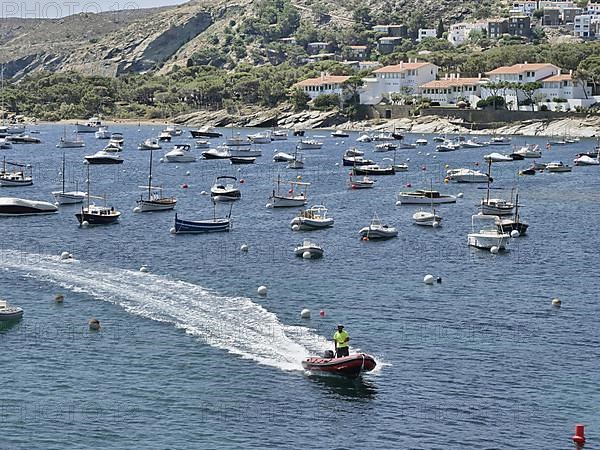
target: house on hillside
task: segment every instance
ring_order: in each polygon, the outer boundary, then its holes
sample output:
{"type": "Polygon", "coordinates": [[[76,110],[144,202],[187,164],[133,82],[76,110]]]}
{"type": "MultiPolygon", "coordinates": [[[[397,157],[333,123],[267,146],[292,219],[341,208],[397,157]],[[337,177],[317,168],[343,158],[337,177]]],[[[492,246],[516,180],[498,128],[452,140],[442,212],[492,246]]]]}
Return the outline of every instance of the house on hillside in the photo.
{"type": "Polygon", "coordinates": [[[600,15],[600,0],[588,0],[588,3],[586,9],[586,13],[592,15],[600,15]]]}
{"type": "Polygon", "coordinates": [[[468,40],[469,36],[472,31],[479,30],[487,32],[488,27],[487,22],[469,23],[464,22],[451,25],[447,37],[448,41],[453,45],[456,46],[460,45],[464,43],[468,40]]]}
{"type": "Polygon", "coordinates": [[[310,55],[315,55],[321,53],[326,53],[330,51],[331,47],[331,43],[329,42],[311,42],[307,44],[307,53],[310,55]]]}
{"type": "Polygon", "coordinates": [[[410,58],[408,62],[400,62],[399,64],[386,66],[373,71],[373,77],[363,78],[365,84],[361,90],[360,95],[360,100],[362,104],[371,105],[378,104],[385,98],[390,99],[392,94],[397,93],[403,93],[415,95],[420,93],[420,86],[428,82],[436,79],[439,68],[434,64],[427,62],[410,61],[410,58]]]}
{"type": "Polygon", "coordinates": [[[382,37],[378,39],[377,49],[380,54],[384,55],[392,53],[398,45],[402,44],[403,38],[401,37],[382,37]]]}
{"type": "Polygon", "coordinates": [[[492,19],[488,20],[487,27],[487,34],[490,39],[497,39],[501,37],[505,34],[508,34],[508,18],[500,18],[498,19],[492,19]]]}
{"type": "Polygon", "coordinates": [[[369,54],[368,50],[368,46],[364,45],[351,45],[344,48],[343,52],[346,57],[351,60],[362,61],[368,58],[369,54]]]}
{"type": "Polygon", "coordinates": [[[406,25],[400,24],[392,24],[390,25],[376,25],[372,27],[372,30],[376,32],[382,33],[389,37],[399,37],[404,38],[408,37],[408,29],[406,25]]]}
{"type": "Polygon", "coordinates": [[[538,2],[535,0],[525,0],[523,1],[517,1],[513,2],[510,12],[511,16],[513,14],[519,15],[522,14],[531,17],[536,9],[538,9],[538,2]]]}
{"type": "Polygon", "coordinates": [[[542,25],[547,26],[559,26],[561,23],[561,12],[559,8],[544,8],[543,11],[542,25]]]}
{"type": "Polygon", "coordinates": [[[475,78],[461,78],[460,74],[446,74],[443,79],[431,81],[420,86],[421,96],[429,99],[433,102],[437,103],[441,106],[445,106],[456,105],[460,100],[465,101],[475,106],[481,98],[481,89],[480,84],[482,80],[481,77],[475,78]]]}
{"type": "Polygon", "coordinates": [[[549,109],[554,110],[559,106],[563,109],[567,108],[571,110],[577,107],[586,107],[596,102],[592,95],[592,90],[591,86],[586,86],[584,82],[573,79],[572,72],[568,74],[559,74],[546,78],[541,81],[543,88],[539,90],[540,97],[543,97],[543,100],[549,109]],[[555,100],[567,100],[560,103],[555,100]]]}
{"type": "Polygon", "coordinates": [[[349,79],[349,76],[344,76],[330,75],[323,72],[320,77],[307,79],[301,81],[293,85],[292,88],[300,88],[312,99],[324,94],[330,94],[343,95],[343,83],[349,79]]]}
{"type": "Polygon", "coordinates": [[[531,18],[525,15],[521,15],[519,16],[512,16],[508,18],[508,33],[512,36],[520,36],[525,37],[529,39],[532,35],[531,18]]]}
{"type": "Polygon", "coordinates": [[[561,19],[563,24],[569,24],[574,23],[574,20],[576,16],[580,15],[584,12],[581,8],[575,7],[573,8],[564,8],[562,11],[561,15],[561,19]]]}
{"type": "Polygon", "coordinates": [[[436,38],[437,36],[437,30],[434,28],[420,28],[418,31],[418,35],[416,41],[417,42],[421,42],[423,39],[428,38],[436,38]]]}

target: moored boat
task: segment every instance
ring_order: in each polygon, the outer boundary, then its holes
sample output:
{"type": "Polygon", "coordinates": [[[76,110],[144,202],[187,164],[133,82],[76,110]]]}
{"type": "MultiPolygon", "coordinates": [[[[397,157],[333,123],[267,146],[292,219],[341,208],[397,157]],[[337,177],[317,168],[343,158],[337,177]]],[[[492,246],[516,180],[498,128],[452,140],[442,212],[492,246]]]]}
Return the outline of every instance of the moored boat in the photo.
{"type": "Polygon", "coordinates": [[[76,129],[77,133],[94,133],[98,131],[102,125],[102,123],[99,117],[92,117],[84,124],[76,124],[76,129]]]}
{"type": "Polygon", "coordinates": [[[457,197],[452,195],[442,194],[440,192],[432,190],[419,189],[414,191],[402,191],[397,194],[397,202],[404,204],[431,204],[435,205],[439,204],[456,203],[457,197]]]}
{"type": "Polygon", "coordinates": [[[217,138],[222,137],[222,133],[216,131],[214,128],[207,126],[204,127],[197,130],[190,130],[191,135],[194,139],[199,138],[217,138]]]}
{"type": "Polygon", "coordinates": [[[290,223],[293,230],[296,225],[298,230],[313,230],[327,228],[333,226],[335,220],[327,215],[328,209],[322,205],[315,205],[308,209],[300,211],[296,217],[294,217],[290,223]]]}
{"type": "Polygon", "coordinates": [[[510,235],[503,230],[501,226],[498,226],[499,221],[498,216],[494,216],[481,214],[472,215],[472,232],[468,234],[467,244],[477,248],[491,250],[494,246],[499,250],[505,249],[510,239],[510,235]]]}
{"type": "Polygon", "coordinates": [[[94,154],[85,156],[84,157],[88,164],[96,164],[98,165],[103,164],[107,165],[108,164],[121,164],[125,161],[122,157],[117,154],[104,151],[105,150],[100,150],[94,154]]]}
{"type": "Polygon", "coordinates": [[[323,256],[324,252],[323,248],[318,244],[310,241],[306,238],[301,245],[297,246],[294,250],[294,254],[299,257],[306,259],[312,259],[319,258],[323,256]]]}
{"type": "Polygon", "coordinates": [[[194,162],[197,160],[196,156],[191,153],[191,146],[188,144],[181,144],[179,145],[175,145],[173,149],[164,155],[165,160],[170,163],[187,163],[194,162]]]}
{"type": "Polygon", "coordinates": [[[239,187],[237,178],[233,176],[217,176],[213,185],[210,190],[213,201],[221,202],[234,201],[241,199],[241,191],[239,187]]]}
{"type": "Polygon", "coordinates": [[[21,319],[23,315],[23,309],[19,307],[10,304],[5,300],[0,300],[0,322],[7,322],[16,321],[21,319]]]}
{"type": "Polygon", "coordinates": [[[58,208],[54,205],[48,202],[31,200],[11,197],[0,197],[0,216],[12,216],[33,215],[52,214],[57,212],[58,208]]]}
{"type": "Polygon", "coordinates": [[[383,224],[377,215],[374,215],[369,225],[360,229],[359,233],[364,240],[379,239],[387,239],[395,237],[399,234],[395,227],[383,224]]]}
{"type": "Polygon", "coordinates": [[[279,174],[276,181],[277,185],[277,188],[273,190],[272,194],[269,199],[268,207],[276,208],[281,207],[291,207],[304,206],[307,202],[307,190],[311,183],[295,181],[281,181],[279,174]],[[289,184],[291,188],[287,191],[282,193],[281,184],[289,184]],[[300,193],[296,193],[296,188],[300,189],[300,193]]]}

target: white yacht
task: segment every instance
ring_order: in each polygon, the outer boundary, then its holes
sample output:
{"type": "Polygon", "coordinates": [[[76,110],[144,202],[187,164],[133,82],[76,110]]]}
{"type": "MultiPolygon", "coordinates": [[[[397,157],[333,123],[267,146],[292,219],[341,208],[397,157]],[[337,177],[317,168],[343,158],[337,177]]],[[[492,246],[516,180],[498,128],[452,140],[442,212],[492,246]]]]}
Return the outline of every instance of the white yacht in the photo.
{"type": "Polygon", "coordinates": [[[397,202],[404,204],[416,204],[427,205],[431,204],[435,205],[439,204],[456,203],[457,197],[452,195],[442,194],[439,191],[419,189],[414,191],[402,191],[397,194],[397,202]]]}
{"type": "Polygon", "coordinates": [[[539,158],[542,156],[542,152],[537,144],[528,144],[530,145],[525,145],[521,147],[513,152],[514,154],[519,155],[525,158],[539,158]]]}
{"type": "Polygon", "coordinates": [[[310,259],[319,258],[323,256],[324,252],[323,248],[319,244],[312,242],[309,240],[304,240],[302,244],[298,246],[294,249],[294,254],[299,257],[306,259],[310,259]]]}
{"type": "Polygon", "coordinates": [[[272,138],[271,133],[270,131],[262,131],[264,132],[260,132],[248,135],[248,138],[252,143],[257,144],[268,144],[272,142],[272,138]]]}
{"type": "Polygon", "coordinates": [[[374,215],[369,225],[360,229],[359,233],[364,240],[377,239],[386,239],[395,237],[399,234],[396,228],[382,223],[377,215],[374,215]]]}
{"type": "Polygon", "coordinates": [[[196,156],[191,153],[191,146],[188,144],[180,144],[182,145],[177,145],[170,151],[164,155],[165,160],[170,163],[187,163],[194,162],[197,160],[196,156]]]}
{"type": "Polygon", "coordinates": [[[211,197],[213,201],[224,202],[235,201],[241,199],[241,192],[239,187],[237,178],[233,176],[218,176],[211,188],[211,197]]]}
{"type": "Polygon", "coordinates": [[[102,125],[100,118],[96,117],[92,117],[84,124],[76,124],[76,128],[78,133],[94,133],[98,131],[102,125]]]}
{"type": "Polygon", "coordinates": [[[108,127],[102,126],[94,133],[96,139],[110,139],[111,137],[111,133],[108,129],[108,127]]]}
{"type": "Polygon", "coordinates": [[[454,182],[461,183],[486,183],[493,180],[487,174],[476,170],[464,168],[460,168],[458,169],[451,169],[447,171],[447,179],[454,182]]]}
{"type": "Polygon", "coordinates": [[[328,209],[322,205],[315,205],[308,209],[300,211],[298,215],[291,220],[290,225],[293,229],[304,230],[312,230],[326,228],[333,226],[335,220],[327,215],[328,209]]]}
{"type": "Polygon", "coordinates": [[[151,138],[144,140],[143,142],[138,145],[138,150],[158,150],[162,148],[157,139],[151,138]]]}
{"type": "Polygon", "coordinates": [[[314,150],[321,149],[323,144],[323,143],[314,139],[303,139],[297,144],[297,148],[301,150],[314,150]]]}
{"type": "Polygon", "coordinates": [[[472,232],[468,234],[468,245],[478,248],[485,249],[491,249],[495,247],[499,250],[505,249],[508,244],[510,237],[510,235],[501,230],[501,225],[497,225],[501,222],[497,216],[480,214],[472,215],[472,232]]]}

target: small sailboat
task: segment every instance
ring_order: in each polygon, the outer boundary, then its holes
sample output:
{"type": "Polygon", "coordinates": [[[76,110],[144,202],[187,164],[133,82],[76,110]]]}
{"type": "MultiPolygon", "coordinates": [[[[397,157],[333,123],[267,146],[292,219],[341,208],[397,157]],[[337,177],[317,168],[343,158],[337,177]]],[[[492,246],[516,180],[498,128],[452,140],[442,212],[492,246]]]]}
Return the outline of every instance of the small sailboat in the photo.
{"type": "Polygon", "coordinates": [[[62,176],[62,187],[61,191],[53,191],[52,194],[56,201],[59,205],[70,204],[82,203],[85,199],[87,193],[78,190],[66,192],[65,189],[66,167],[65,155],[63,151],[62,170],[61,174],[62,176]]]}
{"type": "Polygon", "coordinates": [[[489,175],[487,184],[486,197],[481,200],[480,204],[481,212],[485,215],[500,216],[513,214],[512,213],[515,207],[513,203],[504,199],[498,198],[490,198],[490,192],[491,172],[492,162],[493,161],[489,160],[488,165],[488,175],[489,175]]]}
{"type": "Polygon", "coordinates": [[[10,187],[29,186],[33,185],[33,180],[32,175],[26,175],[24,171],[27,168],[31,170],[31,166],[27,164],[18,163],[12,162],[7,162],[5,156],[3,159],[3,169],[0,175],[0,187],[10,187]],[[7,165],[15,167],[21,168],[21,170],[14,170],[10,172],[7,171],[7,165]]]}
{"type": "Polygon", "coordinates": [[[150,150],[150,156],[148,182],[148,186],[141,186],[142,188],[147,189],[147,196],[145,199],[143,195],[136,201],[137,207],[135,208],[141,212],[164,211],[171,210],[176,206],[177,202],[176,198],[172,197],[164,197],[162,187],[158,187],[152,186],[153,174],[152,176],[153,160],[153,150],[150,150]]]}
{"type": "Polygon", "coordinates": [[[277,188],[273,190],[272,194],[269,199],[268,207],[276,208],[281,207],[292,207],[303,206],[308,202],[307,194],[307,190],[311,183],[296,181],[292,181],[282,182],[279,174],[276,181],[277,185],[277,188]],[[290,185],[290,189],[285,193],[281,191],[281,183],[285,183],[290,185]],[[294,192],[296,188],[300,189],[299,193],[294,192]]]}
{"type": "Polygon", "coordinates": [[[81,226],[88,225],[99,225],[112,224],[118,222],[121,213],[113,208],[115,207],[101,206],[97,205],[90,202],[91,197],[90,192],[90,169],[88,164],[87,169],[87,205],[82,207],[80,212],[75,215],[81,226]]]}
{"type": "Polygon", "coordinates": [[[361,178],[354,177],[350,171],[349,181],[348,184],[351,189],[368,189],[374,187],[375,180],[370,179],[366,174],[361,178]]]}
{"type": "Polygon", "coordinates": [[[85,147],[85,142],[80,138],[78,133],[74,132],[74,138],[68,138],[66,131],[66,127],[65,127],[63,135],[60,139],[59,143],[55,146],[58,148],[80,148],[85,147]]]}
{"type": "Polygon", "coordinates": [[[302,157],[301,153],[298,152],[298,145],[297,145],[292,159],[290,160],[286,166],[289,169],[303,169],[304,167],[304,160],[302,157]]]}

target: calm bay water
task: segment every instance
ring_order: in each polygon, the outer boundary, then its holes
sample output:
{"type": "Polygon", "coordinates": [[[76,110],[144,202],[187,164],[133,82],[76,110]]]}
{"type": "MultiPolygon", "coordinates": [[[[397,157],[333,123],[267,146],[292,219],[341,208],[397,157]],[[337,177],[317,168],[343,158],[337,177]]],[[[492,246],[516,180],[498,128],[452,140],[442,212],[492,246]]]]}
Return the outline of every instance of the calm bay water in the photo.
{"type": "MultiPolygon", "coordinates": [[[[234,231],[210,235],[171,236],[174,213],[134,214],[132,210],[146,182],[149,153],[136,150],[137,143],[160,132],[158,127],[112,126],[125,135],[124,165],[91,167],[92,194],[108,196],[108,202],[124,213],[119,225],[80,229],[74,216],[79,206],[65,206],[54,216],[2,218],[0,296],[26,309],[23,321],[0,331],[2,448],[302,448],[569,448],[575,422],[586,423],[589,448],[598,438],[599,376],[596,365],[600,340],[595,272],[598,260],[596,231],[600,221],[600,179],[597,167],[577,167],[571,173],[516,176],[529,161],[496,164],[493,169],[495,193],[507,197],[514,186],[520,189],[523,216],[530,224],[528,236],[513,240],[507,253],[496,255],[466,247],[475,207],[485,191],[474,185],[443,184],[445,167],[474,167],[490,151],[510,152],[508,147],[474,149],[436,155],[433,142],[417,150],[398,150],[397,160],[409,158],[409,172],[378,179],[374,190],[347,190],[347,168],[341,167],[341,154],[350,145],[366,150],[366,156],[380,161],[391,154],[372,153],[374,144],[355,144],[356,135],[337,140],[318,130],[306,134],[324,140],[324,149],[305,151],[306,169],[292,172],[270,159],[275,150],[292,152],[297,138],[261,146],[264,155],[253,166],[231,166],[228,161],[201,161],[191,164],[161,164],[157,161],[171,146],[155,153],[154,181],[178,198],[177,213],[186,218],[205,218],[213,215],[207,192],[218,174],[242,177],[242,200],[233,206],[234,231]],[[357,382],[306,376],[299,362],[308,355],[323,352],[338,322],[345,323],[355,348],[376,355],[378,369],[357,382]],[[294,233],[288,225],[297,210],[264,208],[279,170],[289,180],[300,174],[310,185],[309,204],[325,204],[336,221],[333,229],[294,233]],[[429,188],[465,196],[454,205],[442,206],[443,226],[433,230],[412,225],[413,206],[395,206],[395,193],[410,183],[413,188],[429,188]],[[398,239],[382,242],[362,242],[357,232],[375,214],[401,231],[398,239]],[[305,236],[322,243],[325,258],[306,262],[292,253],[305,236]],[[88,332],[87,321],[95,316],[103,323],[102,332],[88,332]],[[421,281],[430,272],[444,281],[428,287],[421,281]],[[60,262],[57,255],[66,249],[77,261],[60,262]],[[270,289],[267,297],[257,297],[255,288],[264,284],[270,289]],[[305,306],[314,312],[311,321],[298,318],[305,306]],[[56,305],[52,298],[60,291],[67,296],[64,305],[56,305]],[[560,310],[549,305],[553,296],[564,300],[560,310]],[[142,264],[151,268],[150,274],[139,273],[142,264]],[[242,244],[249,245],[249,253],[239,252],[242,244]]],[[[14,146],[5,157],[33,164],[34,187],[1,189],[0,195],[52,201],[50,192],[59,188],[62,151],[53,147],[64,131],[58,126],[40,126],[42,145],[14,146]]],[[[66,149],[67,177],[82,186],[86,177],[82,159],[105,144],[88,134],[85,149],[66,149]]],[[[584,139],[578,144],[552,148],[541,159],[571,161],[577,152],[592,150],[596,142],[584,139]]],[[[546,143],[546,139],[514,137],[515,143],[546,143]]],[[[193,142],[187,133],[175,142],[193,142]]]]}

